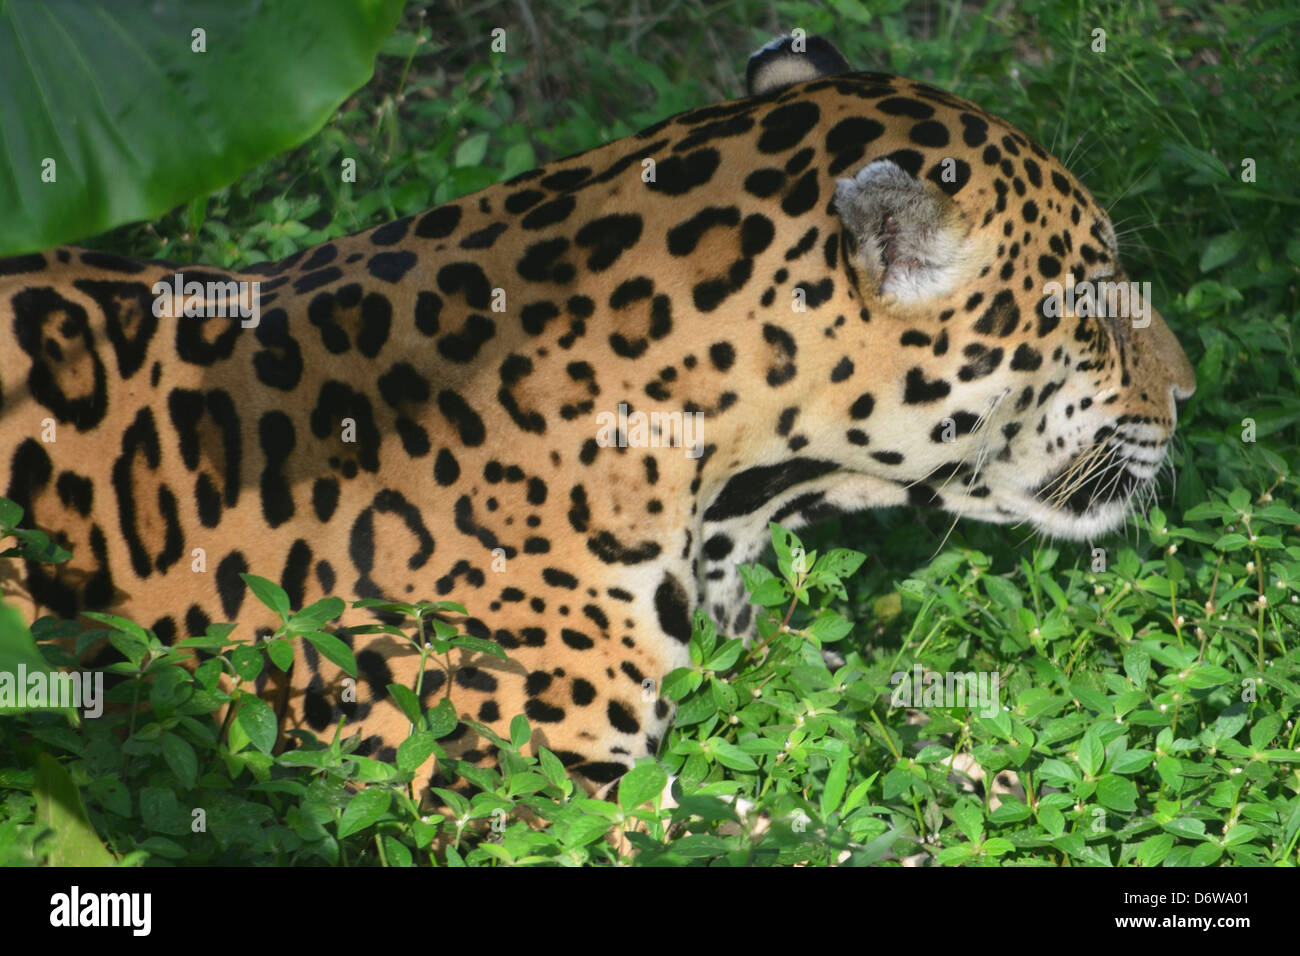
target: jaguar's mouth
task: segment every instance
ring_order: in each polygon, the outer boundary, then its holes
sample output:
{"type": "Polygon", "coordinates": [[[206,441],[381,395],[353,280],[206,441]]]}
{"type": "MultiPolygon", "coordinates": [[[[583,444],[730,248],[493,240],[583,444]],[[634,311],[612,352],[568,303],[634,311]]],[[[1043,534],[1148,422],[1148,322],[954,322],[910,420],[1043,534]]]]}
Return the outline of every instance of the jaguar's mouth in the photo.
{"type": "Polygon", "coordinates": [[[1148,480],[1133,471],[1131,462],[1119,445],[1106,443],[1092,446],[1077,455],[1063,468],[1040,484],[1033,492],[1034,497],[1054,510],[1067,512],[1077,517],[1081,517],[1115,502],[1126,502],[1148,480]]]}
{"type": "Polygon", "coordinates": [[[1026,517],[1043,532],[1062,537],[1084,540],[1116,530],[1153,495],[1156,468],[1132,458],[1119,442],[1102,442],[1084,449],[1060,469],[1029,490],[1026,517]]]}

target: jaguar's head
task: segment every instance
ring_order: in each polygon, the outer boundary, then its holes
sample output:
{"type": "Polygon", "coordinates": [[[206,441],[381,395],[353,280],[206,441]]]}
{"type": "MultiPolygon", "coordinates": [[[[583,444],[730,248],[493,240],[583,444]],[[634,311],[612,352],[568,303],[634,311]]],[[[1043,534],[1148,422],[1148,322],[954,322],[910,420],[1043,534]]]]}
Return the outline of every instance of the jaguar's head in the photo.
{"type": "Polygon", "coordinates": [[[1081,540],[1114,529],[1151,494],[1174,430],[1179,403],[1191,396],[1196,382],[1187,358],[1151,301],[1150,284],[1133,281],[1120,265],[1115,232],[1106,213],[1057,161],[1021,134],[986,114],[954,107],[929,120],[947,128],[928,132],[943,146],[924,151],[915,176],[892,158],[876,158],[838,180],[835,201],[845,253],[843,267],[870,317],[872,355],[888,357],[898,394],[876,395],[869,436],[858,430],[860,471],[932,491],[931,501],[948,511],[1000,523],[1026,522],[1045,534],[1081,540]],[[875,449],[907,449],[901,461],[883,458],[875,449]],[[879,404],[893,401],[898,405],[882,417],[879,404]]]}

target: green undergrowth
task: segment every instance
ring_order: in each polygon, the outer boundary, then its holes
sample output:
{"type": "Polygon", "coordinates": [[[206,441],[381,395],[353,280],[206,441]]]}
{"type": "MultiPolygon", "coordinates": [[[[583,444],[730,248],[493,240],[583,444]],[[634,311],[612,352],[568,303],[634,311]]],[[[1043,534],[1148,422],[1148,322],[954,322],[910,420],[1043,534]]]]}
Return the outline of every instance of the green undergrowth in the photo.
{"type": "MultiPolygon", "coordinates": [[[[247,574],[250,590],[284,622],[268,641],[242,645],[226,623],[167,648],[152,632],[113,615],[92,615],[102,628],[85,632],[46,617],[28,632],[10,610],[0,616],[3,663],[39,652],[51,668],[76,663],[55,638],[73,639],[81,651],[106,638],[124,659],[104,669],[120,679],[107,696],[123,708],[86,721],[58,712],[25,712],[0,721],[0,861],[14,864],[64,860],[102,846],[124,864],[511,865],[703,865],[896,863],[905,858],[942,864],[1115,865],[1296,864],[1300,827],[1300,652],[1284,637],[1300,628],[1300,514],[1278,501],[1254,502],[1241,491],[1202,504],[1178,527],[1154,509],[1142,545],[1065,562],[1056,548],[1039,547],[1014,566],[1000,568],[982,551],[953,548],[875,600],[883,638],[868,645],[852,637],[849,589],[865,557],[851,550],[809,551],[792,533],[773,525],[774,563],[743,569],[751,600],[762,609],[753,646],[719,637],[704,614],[695,619],[688,666],[667,675],[658,691],[677,704],[676,719],[658,759],[642,759],[604,800],[587,797],[545,747],[532,753],[527,718],[515,717],[507,740],[467,720],[499,753],[499,771],[447,759],[440,742],[458,726],[454,693],[421,710],[419,687],[387,688],[412,723],[392,762],[356,754],[357,737],[297,735],[296,749],[278,749],[275,714],[252,690],[263,670],[288,667],[300,639],[355,676],[352,648],[327,628],[345,604],[333,597],[294,612],[278,584],[247,574]],[[898,677],[997,674],[997,700],[899,699],[898,677]],[[450,815],[422,812],[415,771],[431,757],[479,790],[472,796],[438,788],[450,815]],[[48,808],[59,786],[81,793],[83,827],[51,827],[48,808]],[[1012,774],[1019,786],[997,798],[950,764],[968,754],[986,774],[1012,774]],[[193,649],[213,655],[192,671],[181,660],[193,649]],[[673,807],[660,804],[670,774],[673,807]]],[[[505,658],[499,645],[463,635],[433,615],[459,606],[361,601],[357,605],[406,616],[409,625],[372,628],[402,634],[426,660],[447,661],[452,649],[505,658]]],[[[49,556],[29,539],[10,552],[49,556]]],[[[0,518],[14,522],[18,509],[5,502],[0,518]]]]}

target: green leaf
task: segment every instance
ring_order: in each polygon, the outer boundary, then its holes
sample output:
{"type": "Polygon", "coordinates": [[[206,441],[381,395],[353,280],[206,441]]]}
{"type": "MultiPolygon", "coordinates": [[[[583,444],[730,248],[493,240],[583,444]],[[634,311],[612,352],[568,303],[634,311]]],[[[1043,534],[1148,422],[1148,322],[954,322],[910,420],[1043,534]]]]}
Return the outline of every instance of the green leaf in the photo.
{"type": "Polygon", "coordinates": [[[455,153],[454,165],[458,167],[476,167],[481,163],[486,154],[490,139],[490,134],[486,132],[479,132],[471,135],[462,141],[455,153]]]}
{"type": "Polygon", "coordinates": [[[231,183],[246,170],[301,143],[333,116],[340,103],[371,76],[376,51],[398,22],[402,0],[314,0],[309,4],[265,3],[260,0],[197,0],[182,4],[105,3],[100,0],[64,0],[58,4],[0,3],[0,183],[0,256],[43,249],[103,233],[123,223],[155,219],[174,208],[231,183]],[[191,30],[206,30],[206,52],[195,52],[191,30]],[[46,158],[54,160],[55,182],[42,181],[46,158]]]}
{"type": "Polygon", "coordinates": [[[1182,166],[1191,171],[1192,181],[1199,185],[1230,182],[1231,174],[1223,161],[1206,151],[1184,143],[1175,141],[1168,144],[1165,148],[1167,156],[1174,164],[1182,166]]]}
{"type": "Polygon", "coordinates": [[[1157,865],[1163,860],[1175,843],[1175,839],[1173,835],[1166,833],[1160,833],[1146,839],[1139,846],[1135,856],[1136,860],[1144,866],[1152,867],[1157,865]]]}
{"type": "Polygon", "coordinates": [[[443,698],[437,706],[427,711],[426,715],[429,731],[434,734],[437,739],[444,737],[453,732],[459,723],[459,715],[449,698],[443,698]]]}
{"type": "Polygon", "coordinates": [[[51,828],[49,865],[60,867],[102,867],[115,865],[116,861],[100,840],[90,823],[80,793],[65,768],[46,753],[40,753],[37,758],[37,768],[33,793],[35,800],[35,818],[37,823],[51,828]]]}
{"type": "Polygon", "coordinates": [[[836,759],[828,772],[820,803],[820,811],[823,819],[827,818],[838,809],[846,788],[850,765],[850,755],[846,752],[836,759]]]}
{"type": "Polygon", "coordinates": [[[388,782],[397,780],[400,775],[398,770],[386,762],[354,754],[347,758],[354,766],[353,777],[356,781],[365,783],[388,782]]]}
{"type": "MultiPolygon", "coordinates": [[[[19,668],[23,667],[28,675],[35,673],[51,674],[53,670],[45,661],[17,609],[0,602],[0,673],[10,677],[14,683],[16,693],[19,668]]],[[[39,708],[16,706],[20,698],[15,694],[13,705],[0,705],[0,713],[15,714],[37,709],[62,710],[71,713],[71,708],[54,708],[48,706],[48,699],[45,707],[39,708]]]]}
{"type": "Polygon", "coordinates": [[[1201,254],[1199,268],[1202,273],[1210,272],[1236,257],[1244,247],[1246,242],[1246,235],[1243,231],[1237,230],[1218,235],[1210,239],[1201,254]]]}
{"type": "Polygon", "coordinates": [[[700,671],[687,667],[682,667],[674,670],[665,677],[661,689],[662,695],[669,700],[680,700],[698,688],[702,682],[703,676],[700,671]]]}
{"type": "Polygon", "coordinates": [[[831,643],[841,640],[852,630],[852,623],[834,610],[824,609],[808,629],[821,643],[831,643]]]}
{"type": "Polygon", "coordinates": [[[389,866],[405,868],[413,865],[413,857],[409,848],[391,835],[384,835],[383,842],[389,866]]]}
{"type": "Polygon", "coordinates": [[[1023,606],[1023,599],[1019,588],[1009,580],[992,574],[981,576],[986,591],[993,602],[1002,607],[1019,608],[1023,606]]]}
{"type": "Polygon", "coordinates": [[[1054,837],[1059,836],[1063,833],[1065,825],[1065,817],[1059,809],[1052,807],[1044,807],[1039,810],[1037,818],[1048,834],[1054,837]]]}
{"type": "Polygon", "coordinates": [[[1196,818],[1184,817],[1163,824],[1163,828],[1168,832],[1178,836],[1197,838],[1205,836],[1205,821],[1196,818]]]}
{"type": "Polygon", "coordinates": [[[731,685],[715,677],[710,677],[710,690],[715,705],[720,713],[732,713],[739,708],[739,695],[731,685]]]}
{"type": "Polygon", "coordinates": [[[953,865],[963,862],[975,854],[975,846],[971,842],[944,849],[935,856],[935,865],[953,865]]]}
{"type": "Polygon", "coordinates": [[[1136,773],[1144,769],[1154,761],[1156,756],[1154,752],[1138,749],[1124,752],[1115,757],[1110,767],[1111,773],[1124,774],[1136,773]]]}
{"type": "Polygon", "coordinates": [[[292,644],[284,638],[274,638],[266,644],[267,652],[274,664],[282,671],[288,671],[294,662],[294,653],[292,644]]]}
{"type": "Polygon", "coordinates": [[[343,812],[339,825],[338,835],[340,839],[365,829],[380,819],[387,811],[391,798],[391,791],[377,787],[368,787],[354,795],[343,812]]]}
{"type": "Polygon", "coordinates": [[[848,797],[844,802],[841,813],[846,816],[859,806],[866,798],[870,787],[878,776],[878,772],[874,772],[866,779],[859,782],[850,793],[848,797]]]}
{"type": "Polygon", "coordinates": [[[1251,729],[1250,734],[1251,747],[1255,750],[1264,750],[1277,734],[1282,726],[1282,720],[1276,715],[1268,715],[1259,720],[1251,729]]]}
{"type": "Polygon", "coordinates": [[[721,738],[713,737],[707,742],[710,751],[719,763],[728,768],[739,771],[757,771],[758,766],[751,757],[734,744],[721,738]]]}
{"type": "Polygon", "coordinates": [[[315,602],[307,607],[292,615],[289,622],[290,629],[296,632],[318,630],[328,622],[340,616],[346,608],[345,602],[341,598],[335,597],[328,597],[315,602]]]}
{"type": "Polygon", "coordinates": [[[1137,789],[1131,780],[1109,772],[1098,779],[1096,792],[1099,802],[1107,808],[1118,811],[1131,812],[1136,809],[1137,789]]]}
{"type": "Polygon", "coordinates": [[[510,738],[512,746],[521,753],[531,740],[531,730],[526,716],[520,714],[513,717],[510,726],[510,738]]]}
{"type": "Polygon", "coordinates": [[[1223,667],[1216,665],[1203,662],[1194,665],[1187,679],[1188,686],[1195,689],[1203,689],[1217,686],[1234,681],[1234,675],[1223,667]]]}
{"type": "Polygon", "coordinates": [[[262,577],[249,573],[240,573],[240,577],[244,580],[257,599],[266,606],[275,611],[283,618],[287,618],[290,610],[290,603],[287,594],[282,587],[262,577]]]}
{"type": "Polygon", "coordinates": [[[952,814],[955,823],[969,841],[975,842],[979,840],[984,830],[983,812],[981,807],[967,800],[963,800],[953,807],[952,814]]]}
{"type": "Polygon", "coordinates": [[[404,685],[393,683],[389,683],[386,688],[410,724],[418,724],[421,716],[421,710],[418,698],[412,690],[404,685]]]}
{"type": "Polygon", "coordinates": [[[1019,822],[1028,819],[1032,816],[1032,811],[1023,803],[1009,796],[1003,796],[1000,805],[990,813],[989,818],[992,822],[1002,825],[1019,822]]]}
{"type": "Polygon", "coordinates": [[[24,512],[21,506],[9,499],[0,497],[0,528],[17,528],[21,520],[24,512]]]}
{"type": "Polygon", "coordinates": [[[529,142],[513,144],[505,150],[502,174],[503,178],[509,178],[532,169],[538,166],[533,148],[529,142]]]}
{"type": "Polygon", "coordinates": [[[242,644],[234,649],[231,654],[231,663],[238,677],[243,681],[254,681],[262,671],[265,659],[260,648],[250,644],[242,644]]]}
{"type": "Polygon", "coordinates": [[[866,555],[857,551],[846,549],[833,549],[817,562],[815,570],[837,578],[846,578],[854,574],[860,567],[866,559],[866,555]]]}
{"type": "Polygon", "coordinates": [[[1225,846],[1234,846],[1249,842],[1259,834],[1259,829],[1249,824],[1239,824],[1234,826],[1224,835],[1223,840],[1225,846]]]}
{"type": "Polygon", "coordinates": [[[1104,746],[1095,729],[1090,729],[1081,739],[1078,745],[1078,764],[1087,776],[1094,776],[1101,767],[1104,757],[1104,746]]]}
{"type": "Polygon", "coordinates": [[[611,827],[610,821],[598,816],[579,816],[559,828],[558,836],[564,845],[573,847],[582,846],[602,837],[611,827]]]}
{"type": "Polygon", "coordinates": [[[567,777],[563,764],[555,754],[544,746],[538,748],[538,756],[540,766],[549,783],[553,786],[563,790],[567,777]]]}
{"type": "Polygon", "coordinates": [[[643,758],[620,779],[618,791],[618,804],[625,811],[630,811],[652,801],[658,806],[658,797],[667,783],[667,774],[657,762],[649,758],[643,758]]]}
{"type": "Polygon", "coordinates": [[[1300,525],[1300,512],[1286,505],[1274,502],[1256,511],[1256,517],[1277,523],[1291,525],[1300,525]]]}
{"type": "Polygon", "coordinates": [[[987,840],[982,844],[981,849],[982,853],[987,856],[995,857],[1003,855],[1014,850],[1015,846],[1012,842],[1004,838],[999,837],[995,837],[987,840]]]}
{"type": "Polygon", "coordinates": [[[764,607],[776,606],[786,603],[790,597],[790,593],[784,581],[779,578],[772,577],[763,581],[752,590],[750,598],[752,603],[764,607]]]}
{"type": "Polygon", "coordinates": [[[354,679],[357,675],[357,666],[353,652],[342,640],[333,635],[322,632],[302,635],[322,656],[329,660],[354,679]]]}
{"type": "Polygon", "coordinates": [[[1165,785],[1170,787],[1176,791],[1182,788],[1183,779],[1181,771],[1182,766],[1179,758],[1169,757],[1160,757],[1156,764],[1157,772],[1165,785]]]}
{"type": "Polygon", "coordinates": [[[1210,866],[1217,862],[1222,855],[1222,848],[1214,842],[1200,844],[1194,849],[1187,863],[1192,866],[1210,866]]]}
{"type": "Polygon", "coordinates": [[[1139,688],[1143,687],[1150,672],[1150,655],[1141,648],[1134,646],[1129,648],[1124,652],[1123,663],[1126,675],[1139,688]]]}
{"type": "Polygon", "coordinates": [[[283,753],[277,757],[277,762],[285,766],[321,768],[328,766],[333,762],[331,754],[326,750],[308,750],[298,749],[283,753]]]}
{"type": "Polygon", "coordinates": [[[264,754],[270,754],[275,744],[277,733],[277,727],[275,715],[269,704],[252,694],[246,694],[241,696],[236,722],[256,749],[264,754]]]}
{"type": "Polygon", "coordinates": [[[187,789],[194,787],[197,780],[198,770],[198,761],[193,747],[184,739],[175,733],[169,733],[163,736],[161,744],[165,761],[183,787],[187,789]]]}
{"type": "Polygon", "coordinates": [[[461,635],[451,640],[451,646],[474,652],[488,654],[506,660],[507,656],[503,648],[495,642],[489,640],[466,635],[461,635]]]}
{"type": "Polygon", "coordinates": [[[438,747],[436,734],[428,731],[419,731],[402,741],[397,749],[396,766],[404,772],[413,772],[426,762],[438,747]]]}
{"type": "Polygon", "coordinates": [[[737,662],[744,648],[742,639],[732,639],[724,643],[703,666],[704,670],[717,671],[727,671],[737,662]]]}

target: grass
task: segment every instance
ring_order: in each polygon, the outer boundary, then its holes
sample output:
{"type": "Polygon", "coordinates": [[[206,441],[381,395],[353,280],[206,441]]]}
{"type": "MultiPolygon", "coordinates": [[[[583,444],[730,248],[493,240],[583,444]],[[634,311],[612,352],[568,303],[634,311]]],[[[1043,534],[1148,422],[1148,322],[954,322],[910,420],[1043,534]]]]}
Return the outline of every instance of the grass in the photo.
{"type": "MultiPolygon", "coordinates": [[[[885,510],[835,520],[798,539],[776,528],[774,550],[746,578],[765,615],[759,644],[748,652],[697,619],[690,666],[664,682],[679,714],[658,761],[643,761],[604,802],[580,797],[553,758],[519,754],[528,727],[516,721],[496,773],[463,767],[485,791],[468,801],[452,793],[453,817],[425,819],[410,796],[409,773],[454,726],[445,706],[412,714],[412,736],[391,766],[325,741],[278,756],[251,682],[283,661],[285,643],[241,650],[218,631],[205,649],[226,651],[191,674],[151,635],[120,620],[103,622],[125,658],[116,695],[148,697],[150,711],[70,725],[61,716],[35,714],[0,724],[0,860],[20,864],[60,858],[72,838],[39,825],[61,772],[81,789],[87,822],[116,856],[131,863],[574,864],[617,862],[607,830],[626,830],[627,859],[642,864],[891,863],[907,857],[964,865],[1296,865],[1300,823],[1300,604],[1300,516],[1294,509],[1300,456],[1300,375],[1295,336],[1300,275],[1298,9],[1262,5],[1121,3],[919,4],[684,2],[673,4],[411,4],[373,79],[316,138],[211,197],[154,222],[120,229],[93,244],[124,253],[239,266],[284,254],[464,194],[539,163],[634,131],[679,110],[740,94],[747,52],[793,26],[831,37],[856,66],[904,73],[952,89],[1013,121],[1063,158],[1113,213],[1132,277],[1153,282],[1156,301],[1197,367],[1199,389],[1180,421],[1176,487],[1164,488],[1161,507],[1097,550],[1028,539],[1026,530],[959,523],[936,516],[885,510]],[[916,667],[938,674],[997,674],[1005,708],[923,707],[924,724],[893,703],[896,676],[916,667]],[[952,768],[965,758],[1014,785],[998,795],[952,768]],[[678,807],[647,809],[670,772],[680,782],[678,807]],[[357,183],[338,182],[343,157],[357,159],[357,183]],[[491,29],[506,29],[507,52],[488,53],[491,29]],[[525,811],[552,824],[542,830],[522,822],[525,811]],[[844,660],[828,668],[820,643],[844,660]],[[230,702],[224,726],[211,714],[230,702]]],[[[282,640],[310,640],[342,604],[285,613],[282,640]]],[[[449,644],[464,635],[420,631],[426,608],[409,606],[407,634],[449,644]]],[[[64,626],[41,621],[34,636],[52,639],[64,626]]],[[[269,582],[257,594],[276,608],[283,598],[269,582]]],[[[20,521],[0,510],[0,533],[20,521]]]]}

